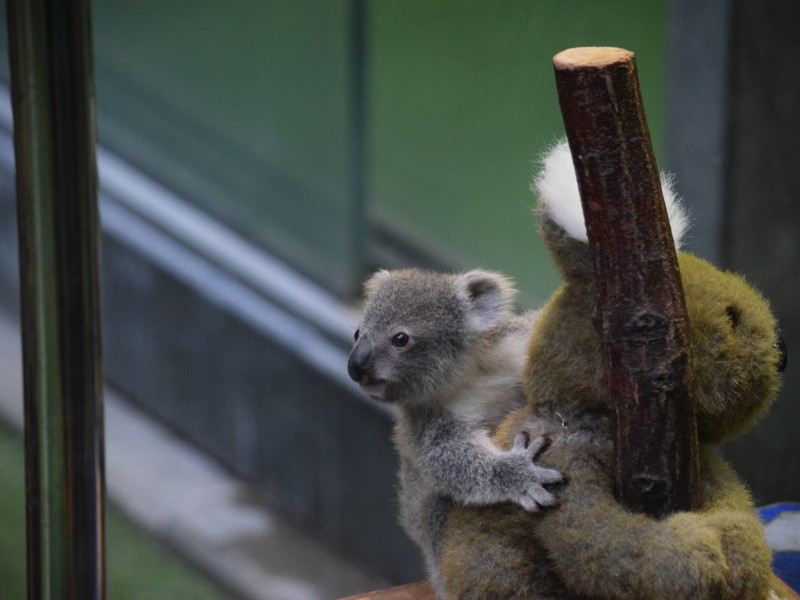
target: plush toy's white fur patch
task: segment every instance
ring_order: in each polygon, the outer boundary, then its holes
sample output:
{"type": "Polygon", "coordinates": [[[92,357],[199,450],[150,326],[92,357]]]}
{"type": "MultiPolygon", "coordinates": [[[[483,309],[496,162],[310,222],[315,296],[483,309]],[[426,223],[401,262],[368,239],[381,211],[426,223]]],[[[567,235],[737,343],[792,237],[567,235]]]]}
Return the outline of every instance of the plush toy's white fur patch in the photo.
{"type": "MultiPolygon", "coordinates": [[[[563,138],[545,153],[542,160],[543,168],[534,180],[532,188],[539,198],[542,207],[571,237],[584,241],[588,241],[574,166],[567,141],[563,138]]],[[[662,191],[666,205],[673,237],[677,248],[682,247],[683,237],[689,225],[688,216],[673,188],[673,181],[671,177],[662,173],[661,178],[662,191]]]]}

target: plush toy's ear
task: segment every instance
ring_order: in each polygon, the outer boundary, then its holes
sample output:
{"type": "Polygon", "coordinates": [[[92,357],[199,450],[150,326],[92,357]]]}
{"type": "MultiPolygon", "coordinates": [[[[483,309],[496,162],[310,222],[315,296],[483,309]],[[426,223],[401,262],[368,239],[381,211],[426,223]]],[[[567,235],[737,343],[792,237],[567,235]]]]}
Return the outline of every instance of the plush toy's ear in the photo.
{"type": "Polygon", "coordinates": [[[382,269],[375,272],[364,284],[364,290],[367,297],[372,297],[385,282],[389,280],[391,276],[391,272],[384,269],[382,269]]]}
{"type": "Polygon", "coordinates": [[[475,331],[485,331],[493,326],[504,316],[510,312],[514,296],[516,292],[511,281],[504,276],[494,272],[479,270],[473,270],[457,276],[454,283],[458,295],[467,302],[468,308],[467,316],[469,325],[475,331]]]}
{"type": "MultiPolygon", "coordinates": [[[[562,139],[549,149],[542,158],[542,169],[535,178],[532,187],[539,200],[539,212],[543,233],[561,269],[567,277],[588,275],[586,269],[591,267],[586,229],[572,157],[566,140],[562,139]]],[[[662,173],[661,178],[662,190],[676,247],[680,249],[689,221],[677,195],[674,191],[672,178],[662,173]]]]}

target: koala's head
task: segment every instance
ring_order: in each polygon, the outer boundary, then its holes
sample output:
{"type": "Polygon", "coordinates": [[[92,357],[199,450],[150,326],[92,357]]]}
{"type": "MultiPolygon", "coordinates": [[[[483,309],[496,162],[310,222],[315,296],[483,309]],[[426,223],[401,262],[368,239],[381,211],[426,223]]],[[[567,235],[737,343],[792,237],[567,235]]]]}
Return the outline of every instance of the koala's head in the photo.
{"type": "Polygon", "coordinates": [[[355,342],[348,360],[348,374],[370,397],[392,403],[424,401],[445,391],[470,367],[476,348],[476,341],[510,313],[514,291],[507,279],[496,273],[477,270],[458,275],[447,275],[412,269],[392,271],[380,270],[365,283],[366,303],[363,318],[355,335],[355,342]]]}
{"type": "MultiPolygon", "coordinates": [[[[786,350],[779,336],[776,322],[768,302],[738,275],[721,271],[705,261],[685,252],[678,252],[678,261],[688,314],[688,331],[693,373],[692,391],[700,441],[716,443],[745,430],[766,410],[776,395],[780,382],[780,372],[786,364],[786,350]]],[[[566,412],[588,408],[608,411],[611,407],[605,389],[600,339],[592,321],[595,304],[595,281],[572,160],[566,143],[560,143],[545,157],[543,170],[535,182],[543,235],[564,278],[564,284],[547,305],[534,329],[525,379],[526,391],[532,404],[566,412]]],[[[661,179],[674,239],[679,248],[687,222],[668,180],[661,179]]]]}

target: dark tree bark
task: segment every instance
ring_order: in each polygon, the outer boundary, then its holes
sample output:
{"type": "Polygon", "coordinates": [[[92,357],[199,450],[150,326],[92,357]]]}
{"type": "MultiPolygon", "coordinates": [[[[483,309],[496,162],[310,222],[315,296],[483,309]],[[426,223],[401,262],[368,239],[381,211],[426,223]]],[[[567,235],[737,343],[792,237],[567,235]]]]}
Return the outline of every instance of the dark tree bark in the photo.
{"type": "Polygon", "coordinates": [[[697,467],[697,434],[690,392],[691,379],[685,302],[678,269],[677,258],[640,95],[634,53],[612,48],[574,48],[553,57],[560,105],[578,179],[597,284],[595,323],[602,340],[607,391],[616,409],[615,449],[618,500],[631,510],[657,516],[696,507],[697,467]]]}

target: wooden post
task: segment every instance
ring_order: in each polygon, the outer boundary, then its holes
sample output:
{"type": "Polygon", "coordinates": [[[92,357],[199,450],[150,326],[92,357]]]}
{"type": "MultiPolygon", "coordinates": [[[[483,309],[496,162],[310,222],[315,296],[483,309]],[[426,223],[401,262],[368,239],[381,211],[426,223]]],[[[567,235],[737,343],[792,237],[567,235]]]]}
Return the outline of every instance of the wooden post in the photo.
{"type": "Polygon", "coordinates": [[[676,255],[640,94],[634,54],[618,48],[573,48],[557,54],[553,59],[560,105],[578,180],[597,283],[595,324],[602,339],[607,391],[616,408],[615,451],[618,500],[631,510],[657,516],[696,507],[697,467],[697,433],[690,393],[691,378],[685,304],[676,255]]]}

